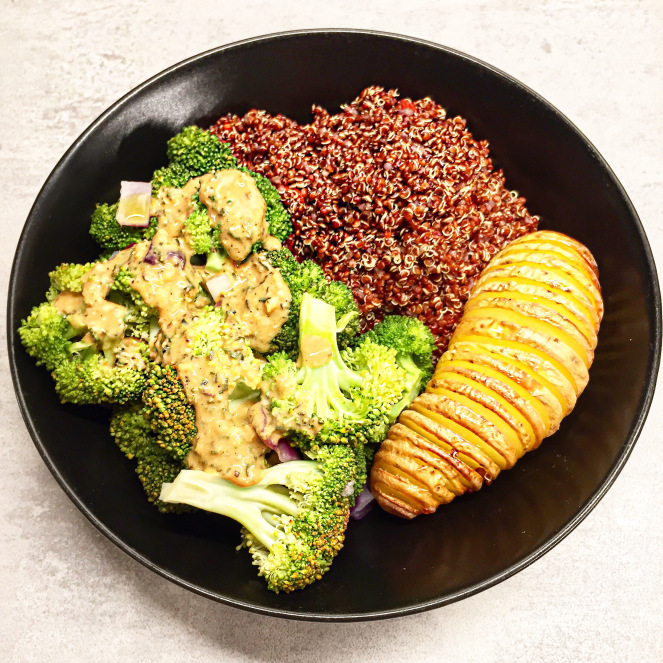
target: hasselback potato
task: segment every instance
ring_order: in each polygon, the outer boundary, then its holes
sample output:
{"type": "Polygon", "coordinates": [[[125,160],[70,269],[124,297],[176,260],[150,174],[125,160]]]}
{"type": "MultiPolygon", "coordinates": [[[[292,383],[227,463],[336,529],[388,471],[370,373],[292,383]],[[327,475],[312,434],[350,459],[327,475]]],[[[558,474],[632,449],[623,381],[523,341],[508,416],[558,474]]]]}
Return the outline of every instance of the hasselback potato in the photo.
{"type": "Polygon", "coordinates": [[[371,489],[382,508],[405,519],[432,512],[455,497],[476,490],[495,479],[501,470],[511,468],[524,453],[533,449],[559,428],[562,418],[571,411],[589,379],[603,307],[596,262],[586,246],[567,236],[553,231],[538,231],[514,241],[493,257],[473,287],[460,322],[425,391],[402,413],[378,451],[371,472],[371,489]]]}

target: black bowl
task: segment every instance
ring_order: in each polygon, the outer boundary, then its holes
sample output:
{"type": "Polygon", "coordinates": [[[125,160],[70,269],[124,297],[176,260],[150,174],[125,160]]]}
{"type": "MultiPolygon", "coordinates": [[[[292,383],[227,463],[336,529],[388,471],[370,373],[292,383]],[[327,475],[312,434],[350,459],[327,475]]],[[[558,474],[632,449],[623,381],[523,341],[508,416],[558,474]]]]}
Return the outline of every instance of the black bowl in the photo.
{"type": "Polygon", "coordinates": [[[627,459],[641,429],[653,395],[661,344],[660,297],[653,258],[638,216],[610,168],[583,135],[551,105],[514,79],[468,56],[419,40],[370,32],[316,31],[267,36],[216,49],[181,63],[148,81],[117,102],[85,131],[55,167],[34,204],[18,244],[9,288],[9,355],[17,397],[30,434],[51,472],[77,506],[104,534],[134,558],[165,577],[199,593],[231,605],[278,616],[331,621],[377,618],[411,613],[450,603],[506,579],[548,551],[579,523],[606,492],[627,459]],[[495,164],[505,169],[508,185],[526,196],[530,211],[541,216],[541,227],[564,231],[588,245],[600,265],[606,312],[589,386],[559,432],[491,486],[440,509],[437,514],[406,523],[375,509],[366,520],[350,524],[345,548],[324,580],[292,596],[269,593],[245,552],[237,552],[238,531],[232,522],[206,514],[172,517],[159,515],[145,500],[130,463],[118,452],[107,433],[108,413],[104,408],[63,406],[55,396],[49,376],[25,354],[15,333],[20,320],[44,297],[48,269],[62,261],[85,261],[98,253],[86,230],[95,202],[117,199],[120,179],[145,180],[165,159],[165,140],[189,123],[209,124],[222,114],[259,108],[307,121],[313,103],[335,109],[371,84],[398,88],[402,94],[416,98],[430,95],[452,114],[464,115],[476,138],[489,139],[495,164]]]}

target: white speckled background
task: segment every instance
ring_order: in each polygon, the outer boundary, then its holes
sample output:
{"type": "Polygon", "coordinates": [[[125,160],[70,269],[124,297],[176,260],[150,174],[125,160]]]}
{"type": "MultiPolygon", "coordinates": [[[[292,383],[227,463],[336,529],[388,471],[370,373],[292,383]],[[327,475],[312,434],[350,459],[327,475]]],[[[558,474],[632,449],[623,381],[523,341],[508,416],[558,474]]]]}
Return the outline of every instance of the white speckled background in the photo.
{"type": "MultiPolygon", "coordinates": [[[[93,528],[62,492],[41,461],[20,418],[8,372],[4,324],[0,329],[0,437],[5,463],[0,485],[0,661],[158,661],[381,662],[461,660],[468,661],[663,661],[663,488],[658,472],[663,463],[663,415],[660,388],[641,438],[614,487],[580,527],[549,554],[510,580],[465,601],[421,615],[375,623],[327,625],[282,621],[245,613],[208,601],[155,576],[116,548],[93,528]]],[[[371,28],[413,35],[454,47],[493,64],[531,86],[564,112],[591,139],[619,176],[640,215],[657,258],[663,256],[663,177],[662,66],[663,0],[489,0],[423,1],[263,2],[101,1],[0,0],[0,309],[4,311],[11,260],[21,228],[40,186],[65,149],[100,112],[135,85],[170,65],[206,49],[243,38],[285,29],[324,27],[371,28]]]]}

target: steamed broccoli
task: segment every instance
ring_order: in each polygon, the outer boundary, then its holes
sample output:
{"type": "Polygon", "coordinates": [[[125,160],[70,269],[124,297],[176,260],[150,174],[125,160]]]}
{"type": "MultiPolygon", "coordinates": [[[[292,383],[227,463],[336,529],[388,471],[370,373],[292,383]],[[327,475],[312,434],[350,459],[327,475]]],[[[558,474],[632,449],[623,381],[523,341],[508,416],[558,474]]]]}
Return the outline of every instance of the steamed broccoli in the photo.
{"type": "Polygon", "coordinates": [[[191,179],[212,171],[237,168],[252,176],[267,205],[266,218],[270,234],[282,241],[292,232],[289,215],[282,204],[278,192],[268,179],[243,167],[239,167],[236,158],[232,155],[229,144],[220,141],[213,134],[196,126],[188,126],[168,141],[167,152],[169,164],[155,172],[152,182],[154,194],[161,186],[182,187],[191,179]]]}
{"type": "Polygon", "coordinates": [[[50,285],[49,289],[46,294],[47,301],[52,301],[63,291],[68,291],[76,293],[80,293],[83,286],[82,277],[90,271],[96,263],[92,262],[83,264],[69,263],[63,263],[49,273],[50,285]]]}
{"type": "Polygon", "coordinates": [[[201,471],[183,470],[172,483],[164,485],[160,497],[163,502],[186,504],[232,518],[242,525],[242,539],[252,556],[261,576],[266,579],[270,590],[288,592],[303,588],[317,580],[328,570],[343,544],[350,510],[354,503],[355,486],[363,484],[365,468],[360,452],[344,445],[318,448],[314,460],[290,461],[267,469],[258,483],[248,487],[239,487],[223,479],[201,471]]]}
{"type": "Polygon", "coordinates": [[[300,339],[300,360],[297,365],[283,353],[278,353],[270,358],[263,372],[263,392],[270,401],[271,414],[280,430],[285,433],[293,443],[306,451],[320,445],[337,443],[355,445],[379,443],[385,438],[391,409],[402,397],[406,381],[406,372],[396,364],[396,351],[366,339],[354,349],[340,353],[336,338],[336,317],[334,307],[304,292],[299,319],[300,339]]]}
{"type": "Polygon", "coordinates": [[[170,139],[167,144],[167,154],[169,162],[167,166],[155,171],[152,181],[153,195],[163,186],[176,187],[181,188],[190,180],[211,171],[237,167],[237,161],[231,152],[228,144],[221,142],[211,133],[196,126],[184,127],[181,132],[170,139]]]}
{"type": "Polygon", "coordinates": [[[147,352],[147,345],[140,343],[130,349],[131,362],[120,365],[113,357],[109,359],[94,344],[80,343],[70,345],[70,358],[56,366],[52,373],[56,389],[61,401],[82,404],[95,404],[103,402],[116,403],[124,403],[134,399],[142,392],[145,384],[144,368],[147,352]]]}
{"type": "Polygon", "coordinates": [[[37,365],[43,365],[51,372],[57,366],[71,359],[70,349],[72,339],[77,336],[77,332],[59,311],[48,301],[33,308],[28,317],[22,322],[18,331],[20,339],[26,350],[36,361],[37,365]]]}
{"type": "Polygon", "coordinates": [[[193,440],[197,432],[196,425],[195,410],[189,403],[185,392],[176,370],[173,366],[167,365],[151,364],[142,397],[143,402],[149,423],[149,427],[157,444],[176,459],[183,459],[191,449],[193,440]]]}
{"type": "Polygon", "coordinates": [[[192,200],[195,209],[184,222],[184,227],[188,243],[194,253],[201,254],[206,254],[219,249],[221,245],[220,241],[219,230],[212,226],[212,221],[205,206],[199,202],[197,193],[192,200]]]}
{"type": "MultiPolygon", "coordinates": [[[[79,308],[67,315],[57,308],[57,297],[62,291],[74,292],[82,290],[82,278],[94,265],[63,264],[51,272],[51,281],[47,296],[51,300],[34,307],[30,314],[20,325],[19,336],[28,353],[36,359],[38,365],[44,365],[52,374],[57,392],[62,402],[87,404],[105,402],[126,402],[140,396],[145,382],[144,370],[148,347],[137,339],[124,336],[117,338],[97,337],[97,330],[89,326],[84,314],[85,306],[79,294],[79,308]]],[[[115,310],[121,314],[124,308],[120,306],[115,310]]],[[[108,307],[119,306],[108,301],[108,307]]]]}
{"type": "Polygon", "coordinates": [[[90,234],[100,247],[106,251],[118,251],[130,245],[145,239],[151,239],[157,228],[157,217],[151,217],[149,226],[145,228],[130,227],[120,225],[116,218],[118,203],[110,205],[106,204],[98,204],[91,217],[90,234]]]}
{"type": "Polygon", "coordinates": [[[148,408],[139,403],[132,403],[128,405],[115,407],[110,424],[110,432],[119,448],[128,458],[137,460],[136,472],[142,484],[148,499],[162,512],[181,512],[188,509],[182,505],[166,504],[158,499],[163,484],[173,481],[185,466],[182,458],[172,454],[160,445],[152,430],[148,408]]]}
{"type": "Polygon", "coordinates": [[[396,351],[396,362],[407,374],[404,397],[393,407],[391,414],[392,422],[405,409],[420,392],[432,377],[434,367],[432,358],[435,345],[433,334],[425,324],[416,318],[396,315],[390,315],[370,331],[357,340],[361,344],[366,339],[387,347],[392,348],[396,351]]]}
{"type": "Polygon", "coordinates": [[[134,276],[127,268],[123,267],[117,273],[109,294],[109,300],[124,306],[126,310],[124,320],[126,327],[125,335],[148,341],[154,337],[158,331],[158,311],[147,304],[136,290],[131,287],[134,276]]]}
{"type": "Polygon", "coordinates": [[[290,291],[292,298],[289,317],[271,343],[274,352],[285,352],[293,361],[297,358],[299,350],[299,322],[301,305],[304,295],[308,293],[334,307],[337,326],[341,328],[337,336],[337,343],[342,348],[346,347],[359,330],[359,315],[358,308],[351,291],[341,282],[327,281],[321,267],[309,260],[299,263],[288,249],[267,252],[266,256],[272,266],[278,269],[290,291]]]}

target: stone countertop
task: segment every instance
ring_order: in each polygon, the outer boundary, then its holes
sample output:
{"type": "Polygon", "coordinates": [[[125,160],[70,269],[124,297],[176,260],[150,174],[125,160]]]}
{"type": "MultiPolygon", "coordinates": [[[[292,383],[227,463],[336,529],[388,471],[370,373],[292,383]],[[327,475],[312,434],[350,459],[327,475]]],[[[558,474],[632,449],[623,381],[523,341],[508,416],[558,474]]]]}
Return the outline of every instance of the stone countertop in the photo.
{"type": "MultiPolygon", "coordinates": [[[[0,377],[1,439],[8,461],[0,488],[0,661],[178,661],[360,662],[437,661],[663,661],[662,485],[654,469],[663,463],[661,389],[630,460],[605,498],[574,532],[535,564],[498,586],[454,605],[418,615],[383,622],[330,625],[283,621],[246,613],[203,599],[151,573],[100,535],[62,492],[37,454],[20,416],[8,372],[4,324],[1,328],[0,377]]],[[[206,0],[194,4],[173,0],[48,2],[44,0],[0,1],[0,170],[1,176],[0,307],[4,312],[12,257],[24,220],[45,178],[69,145],[97,115],[132,87],[171,64],[218,45],[278,30],[333,27],[369,28],[411,35],[441,43],[487,61],[535,89],[567,115],[592,141],[618,175],[640,215],[656,256],[663,255],[662,191],[663,127],[662,121],[663,5],[660,0],[470,0],[463,2],[408,1],[245,2],[238,6],[206,0]]]]}

